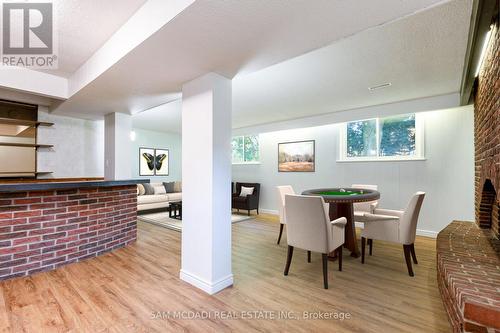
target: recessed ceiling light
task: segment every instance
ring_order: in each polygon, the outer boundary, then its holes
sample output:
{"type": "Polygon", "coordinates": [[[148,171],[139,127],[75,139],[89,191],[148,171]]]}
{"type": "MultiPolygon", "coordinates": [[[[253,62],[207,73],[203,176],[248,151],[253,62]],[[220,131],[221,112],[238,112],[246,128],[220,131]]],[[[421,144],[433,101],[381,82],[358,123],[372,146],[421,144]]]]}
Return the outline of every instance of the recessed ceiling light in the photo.
{"type": "Polygon", "coordinates": [[[387,83],[386,83],[374,86],[368,88],[368,90],[372,91],[385,88],[389,87],[393,84],[389,82],[387,83]]]}

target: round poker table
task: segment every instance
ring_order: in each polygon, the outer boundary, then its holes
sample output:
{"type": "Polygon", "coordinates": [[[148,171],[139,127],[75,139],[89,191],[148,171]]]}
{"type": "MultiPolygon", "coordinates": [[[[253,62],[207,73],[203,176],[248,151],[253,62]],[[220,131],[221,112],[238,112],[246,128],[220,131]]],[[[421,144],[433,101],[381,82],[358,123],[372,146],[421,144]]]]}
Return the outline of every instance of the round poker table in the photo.
{"type": "MultiPolygon", "coordinates": [[[[314,189],[303,191],[301,195],[306,195],[319,196],[323,197],[324,201],[330,204],[329,212],[330,220],[334,220],[340,217],[346,217],[347,221],[345,229],[345,240],[344,247],[350,250],[353,257],[359,257],[359,252],[356,237],[356,233],[354,219],[354,211],[353,204],[359,202],[366,202],[375,201],[380,198],[380,193],[376,190],[352,188],[347,187],[345,188],[330,188],[314,189]]],[[[335,259],[336,256],[333,251],[330,255],[330,259],[335,259]]]]}

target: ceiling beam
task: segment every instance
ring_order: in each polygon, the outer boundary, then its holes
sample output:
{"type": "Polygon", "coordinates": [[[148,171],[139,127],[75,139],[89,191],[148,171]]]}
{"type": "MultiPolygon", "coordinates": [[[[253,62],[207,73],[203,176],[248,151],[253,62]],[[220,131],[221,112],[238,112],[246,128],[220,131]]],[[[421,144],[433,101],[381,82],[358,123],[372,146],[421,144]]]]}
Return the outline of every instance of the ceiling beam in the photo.
{"type": "Polygon", "coordinates": [[[494,17],[498,11],[498,0],[474,0],[470,26],[468,42],[462,78],[460,96],[460,101],[461,105],[466,105],[471,103],[473,86],[476,78],[475,73],[481,59],[480,59],[482,47],[485,41],[486,35],[490,28],[490,26],[494,17]]]}
{"type": "Polygon", "coordinates": [[[34,95],[63,100],[68,97],[68,80],[65,78],[21,67],[0,66],[0,87],[13,91],[33,94],[34,95]]]}
{"type": "Polygon", "coordinates": [[[154,34],[192,4],[195,0],[149,0],[98,50],[70,77],[69,84],[69,98],[89,84],[119,61],[130,52],[154,34]]]}

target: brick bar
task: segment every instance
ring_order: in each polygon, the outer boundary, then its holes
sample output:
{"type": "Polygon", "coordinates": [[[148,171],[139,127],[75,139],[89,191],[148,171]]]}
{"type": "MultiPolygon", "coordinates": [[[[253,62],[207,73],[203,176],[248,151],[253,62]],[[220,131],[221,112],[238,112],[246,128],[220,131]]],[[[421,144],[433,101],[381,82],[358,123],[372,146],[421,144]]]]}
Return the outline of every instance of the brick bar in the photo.
{"type": "Polygon", "coordinates": [[[63,265],[80,261],[97,256],[122,247],[136,240],[137,228],[137,198],[135,185],[121,185],[93,188],[80,188],[46,191],[31,191],[7,193],[0,193],[0,280],[23,276],[55,269],[63,265]]]}

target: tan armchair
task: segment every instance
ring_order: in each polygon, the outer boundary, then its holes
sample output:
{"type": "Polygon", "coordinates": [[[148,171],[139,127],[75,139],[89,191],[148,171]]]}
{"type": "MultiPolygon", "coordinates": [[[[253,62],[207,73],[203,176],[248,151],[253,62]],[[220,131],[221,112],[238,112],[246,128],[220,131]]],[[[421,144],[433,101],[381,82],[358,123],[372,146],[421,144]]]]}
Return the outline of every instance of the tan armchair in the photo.
{"type": "MultiPolygon", "coordinates": [[[[354,221],[363,223],[365,219],[365,213],[373,213],[378,206],[378,200],[374,200],[376,201],[362,202],[353,204],[354,211],[353,216],[354,214],[354,221]]],[[[378,185],[360,184],[352,184],[351,188],[358,189],[366,189],[378,191],[378,185]]],[[[373,243],[373,239],[368,239],[369,250],[369,254],[372,255],[373,243]]]]}
{"type": "Polygon", "coordinates": [[[287,226],[287,232],[288,252],[286,265],[284,275],[288,275],[294,248],[297,247],[309,251],[322,253],[323,269],[324,288],[328,290],[328,254],[334,251],[338,253],[339,267],[340,272],[342,269],[342,246],[344,243],[344,229],[347,222],[346,218],[343,217],[330,222],[328,209],[322,197],[312,196],[290,195],[285,195],[285,218],[287,226]]]}
{"type": "Polygon", "coordinates": [[[279,207],[280,229],[278,238],[277,243],[279,246],[282,235],[284,227],[286,223],[285,216],[285,195],[290,194],[295,194],[294,190],[293,190],[292,186],[288,185],[283,185],[285,186],[277,186],[278,201],[279,207]]]}
{"type": "Polygon", "coordinates": [[[425,196],[425,192],[416,192],[413,196],[404,211],[382,209],[376,208],[373,214],[365,213],[364,228],[361,234],[362,246],[362,264],[365,260],[365,249],[366,239],[387,241],[402,244],[409,275],[414,276],[411,259],[416,264],[418,264],[415,252],[414,244],[416,235],[416,231],[419,213],[425,196]]]}

